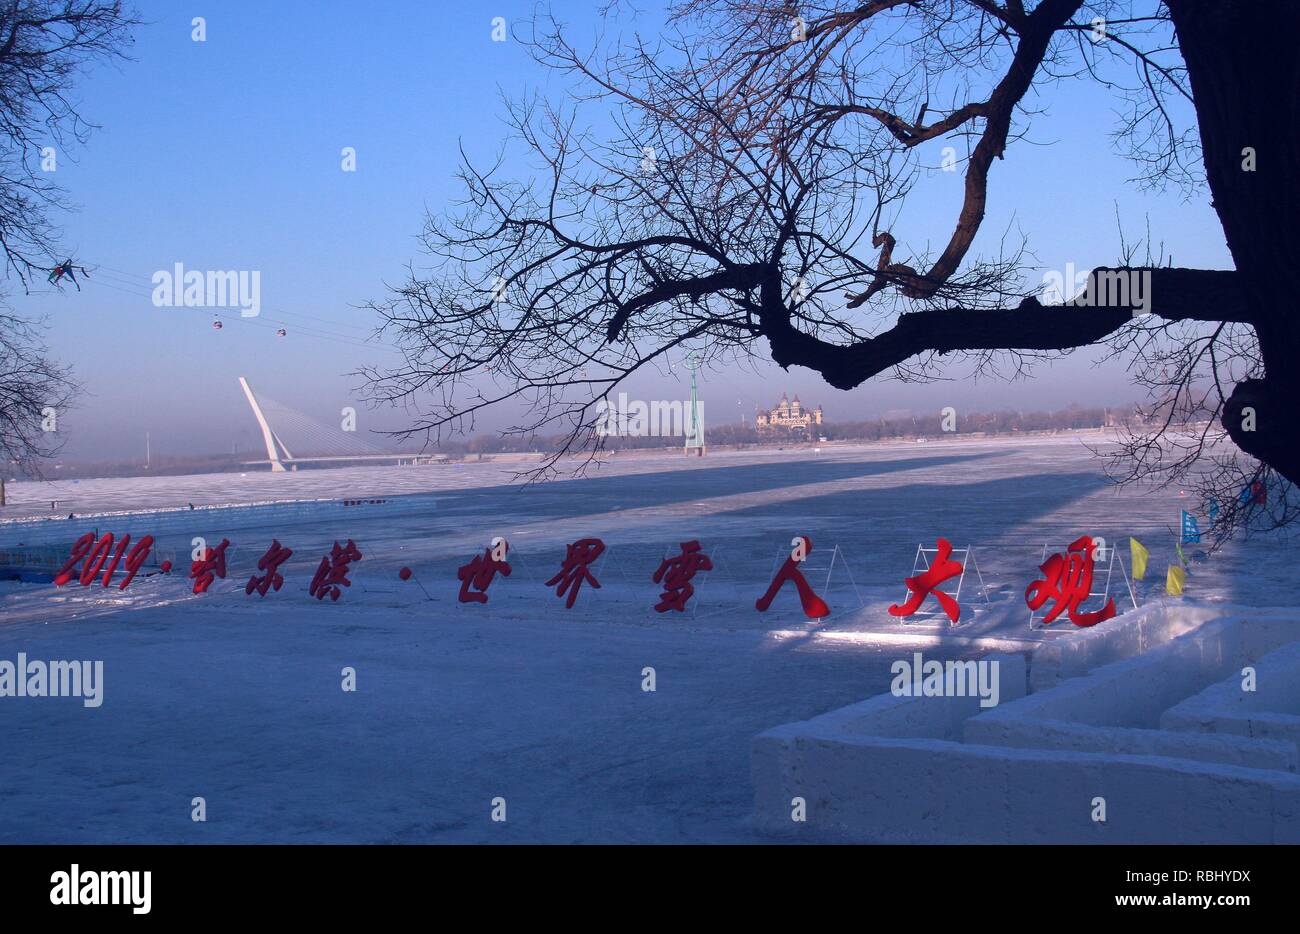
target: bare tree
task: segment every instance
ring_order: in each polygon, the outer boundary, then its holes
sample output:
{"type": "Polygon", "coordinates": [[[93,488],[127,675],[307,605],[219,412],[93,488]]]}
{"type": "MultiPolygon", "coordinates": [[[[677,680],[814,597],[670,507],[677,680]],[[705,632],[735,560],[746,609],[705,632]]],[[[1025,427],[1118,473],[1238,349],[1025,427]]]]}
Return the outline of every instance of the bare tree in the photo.
{"type": "Polygon", "coordinates": [[[40,460],[56,453],[59,447],[56,432],[58,414],[65,410],[76,388],[68,369],[52,361],[40,336],[38,326],[19,316],[0,311],[0,455],[4,474],[14,467],[27,471],[40,460]]]}
{"type": "Polygon", "coordinates": [[[1300,373],[1289,361],[1300,341],[1283,275],[1300,257],[1296,228],[1299,58],[1286,47],[1300,22],[1300,4],[1284,0],[882,0],[793,4],[757,0],[680,0],[657,41],[621,37],[582,53],[554,20],[540,19],[525,39],[539,60],[575,80],[566,106],[533,99],[510,107],[512,138],[493,167],[463,166],[464,201],[430,220],[423,236],[431,261],[377,307],[407,353],[402,368],[368,374],[375,399],[411,403],[419,414],[407,435],[463,426],[485,407],[523,404],[522,434],[564,422],[572,447],[597,446],[591,406],[631,374],[689,348],[721,367],[751,355],[815,370],[832,386],[847,390],[878,374],[925,380],[962,357],[984,372],[1022,374],[1037,360],[1103,341],[1125,355],[1152,398],[1130,425],[1119,474],[1198,483],[1221,503],[1223,530],[1258,509],[1251,484],[1270,486],[1284,504],[1300,474],[1300,450],[1286,421],[1300,373]],[[1114,136],[1140,167],[1137,184],[1195,189],[1208,183],[1236,269],[1178,269],[1122,243],[1120,264],[1094,270],[1083,293],[1046,302],[1026,282],[1025,245],[1003,231],[974,254],[991,190],[1047,87],[1065,80],[1099,81],[1121,100],[1126,114],[1114,136]],[[965,172],[961,206],[935,252],[906,235],[908,195],[945,159],[965,172]],[[539,169],[536,178],[500,177],[518,142],[539,169]],[[605,127],[580,127],[577,112],[595,103],[605,127]]]}
{"type": "Polygon", "coordinates": [[[0,245],[9,267],[25,284],[32,273],[48,270],[60,260],[50,213],[67,207],[63,193],[42,160],[61,155],[60,150],[85,141],[92,127],[84,118],[73,95],[76,81],[90,64],[121,57],[137,20],[116,0],[0,0],[0,245]]]}
{"type": "MultiPolygon", "coordinates": [[[[137,19],[115,0],[0,0],[0,249],[4,253],[6,273],[15,276],[26,289],[34,276],[44,275],[63,263],[52,215],[68,207],[63,190],[54,183],[51,168],[70,146],[85,141],[92,127],[83,117],[73,96],[77,79],[90,64],[121,57],[137,19]]],[[[38,323],[0,305],[0,454],[5,458],[0,470],[7,474],[14,465],[26,470],[58,450],[47,410],[63,411],[74,389],[69,370],[50,360],[38,323]]]]}

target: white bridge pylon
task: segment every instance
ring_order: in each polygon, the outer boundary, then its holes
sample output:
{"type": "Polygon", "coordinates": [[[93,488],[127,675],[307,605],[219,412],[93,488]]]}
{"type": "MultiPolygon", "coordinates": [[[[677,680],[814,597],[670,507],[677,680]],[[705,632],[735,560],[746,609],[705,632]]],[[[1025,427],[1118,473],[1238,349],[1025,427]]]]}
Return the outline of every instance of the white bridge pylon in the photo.
{"type": "Polygon", "coordinates": [[[272,472],[285,472],[286,468],[281,459],[279,451],[283,451],[284,459],[292,460],[292,454],[271,428],[246,378],[240,376],[239,381],[261,430],[272,472]]]}
{"type": "Polygon", "coordinates": [[[352,429],[336,428],[268,397],[257,398],[246,378],[240,376],[239,382],[260,429],[267,456],[266,460],[244,462],[248,464],[269,464],[273,473],[297,469],[298,464],[321,463],[348,463],[385,461],[411,465],[446,462],[446,455],[436,453],[403,454],[387,451],[358,437],[352,429]],[[282,432],[294,440],[295,455],[286,445],[282,432]]]}

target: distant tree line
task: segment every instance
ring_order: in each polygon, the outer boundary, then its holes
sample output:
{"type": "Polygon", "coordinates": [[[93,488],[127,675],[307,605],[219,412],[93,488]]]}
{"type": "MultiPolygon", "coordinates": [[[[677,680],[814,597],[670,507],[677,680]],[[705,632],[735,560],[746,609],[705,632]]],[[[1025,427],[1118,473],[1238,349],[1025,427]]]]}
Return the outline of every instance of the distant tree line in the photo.
{"type": "MultiPolygon", "coordinates": [[[[921,415],[893,416],[846,422],[831,421],[810,430],[781,428],[756,429],[752,423],[705,424],[705,435],[708,446],[774,445],[828,441],[864,441],[942,437],[949,434],[1005,434],[1080,430],[1107,427],[1133,427],[1139,419],[1132,408],[1083,407],[1076,404],[1060,410],[1027,412],[1010,410],[986,413],[957,413],[950,421],[952,431],[944,431],[944,415],[938,411],[921,415]]],[[[439,451],[453,456],[501,453],[553,452],[567,436],[557,435],[552,437],[491,436],[477,437],[461,442],[445,442],[438,447],[439,451]]],[[[682,439],[678,437],[654,436],[638,437],[612,435],[602,438],[602,448],[606,451],[681,447],[682,439]]]]}
{"type": "MultiPolygon", "coordinates": [[[[706,424],[706,442],[712,447],[776,446],[839,441],[863,441],[933,439],[953,434],[971,436],[1139,427],[1140,419],[1131,408],[1082,407],[1076,404],[1063,409],[1048,411],[1007,411],[957,414],[951,421],[953,431],[945,431],[942,412],[827,423],[808,431],[782,428],[757,429],[751,424],[706,424]]],[[[64,462],[47,472],[48,479],[242,472],[257,471],[265,468],[249,463],[250,454],[174,456],[156,455],[149,469],[137,462],[64,462]]],[[[551,453],[563,445],[566,435],[548,436],[486,435],[460,440],[446,440],[431,451],[418,452],[411,448],[404,453],[441,453],[454,460],[472,460],[481,455],[551,453]]],[[[602,450],[680,449],[682,438],[665,436],[633,437],[605,436],[602,450]]],[[[333,464],[302,464],[302,470],[339,465],[333,464]]]]}

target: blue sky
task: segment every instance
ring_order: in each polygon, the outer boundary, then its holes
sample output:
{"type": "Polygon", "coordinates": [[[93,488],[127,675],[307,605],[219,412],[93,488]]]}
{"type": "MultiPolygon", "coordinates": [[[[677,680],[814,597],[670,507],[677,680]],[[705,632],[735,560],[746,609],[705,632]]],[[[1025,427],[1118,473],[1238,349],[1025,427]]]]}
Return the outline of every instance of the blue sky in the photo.
{"type": "MultiPolygon", "coordinates": [[[[367,338],[373,320],[355,305],[381,297],[413,258],[426,209],[437,211],[459,192],[453,178],[461,142],[472,153],[491,155],[504,133],[500,94],[558,90],[559,84],[535,66],[517,43],[491,41],[492,17],[503,16],[513,25],[532,14],[533,3],[380,2],[366,8],[335,2],[215,2],[187,6],[150,0],[136,4],[145,20],[129,62],[95,70],[79,87],[83,113],[100,126],[86,146],[60,156],[57,178],[79,210],[60,218],[69,252],[101,273],[79,292],[10,289],[10,302],[20,311],[49,315],[54,356],[73,365],[85,389],[78,409],[62,418],[69,458],[99,460],[142,455],[146,430],[157,453],[216,452],[254,443],[254,427],[235,379],[244,374],[260,392],[333,423],[341,406],[357,404],[355,368],[392,357],[367,338]],[[178,262],[189,268],[261,270],[263,314],[254,326],[223,313],[227,326],[216,332],[207,310],[155,308],[149,301],[149,276],[178,262]],[[340,150],[355,147],[359,171],[340,171],[340,150]],[[192,42],[190,19],[206,17],[207,42],[192,42]]],[[[1150,224],[1178,265],[1231,265],[1208,197],[1146,196],[1124,182],[1135,171],[1109,144],[1117,102],[1101,88],[1077,82],[1048,91],[1049,114],[1034,121],[1031,145],[1014,146],[992,172],[986,230],[993,243],[1013,218],[1044,267],[1089,266],[1117,260],[1116,203],[1131,232],[1150,224]]],[[[946,383],[921,388],[875,380],[847,394],[828,388],[810,371],[768,369],[728,378],[706,374],[701,389],[708,413],[729,420],[788,391],[844,420],[900,409],[935,410],[956,400],[978,409],[1121,403],[1135,398],[1119,367],[1094,371],[1087,351],[1041,372],[1033,384],[946,383]]],[[[960,195],[960,175],[938,175],[918,190],[915,211],[934,213],[935,240],[947,239],[960,195]]],[[[599,0],[570,0],[552,6],[583,37],[596,28],[599,0]]],[[[682,388],[646,376],[628,389],[652,397],[680,398],[682,388]]],[[[406,415],[361,410],[361,429],[400,427],[406,415]]]]}

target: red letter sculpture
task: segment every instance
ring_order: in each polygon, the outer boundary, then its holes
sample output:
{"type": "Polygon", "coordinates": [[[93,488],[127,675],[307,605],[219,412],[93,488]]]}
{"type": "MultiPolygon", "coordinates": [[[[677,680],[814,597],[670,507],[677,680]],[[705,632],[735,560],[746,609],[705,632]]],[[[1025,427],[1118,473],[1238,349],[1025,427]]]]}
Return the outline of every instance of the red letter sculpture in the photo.
{"type": "Polygon", "coordinates": [[[653,583],[663,583],[664,591],[660,596],[660,602],[653,607],[659,613],[669,610],[684,612],[686,603],[694,593],[694,588],[690,581],[697,572],[713,570],[713,566],[709,556],[700,553],[701,547],[698,539],[681,543],[681,554],[664,559],[652,578],[653,583]]]}
{"type": "MultiPolygon", "coordinates": [[[[114,536],[108,532],[96,543],[93,533],[87,532],[74,543],[68,560],[54,577],[55,586],[65,586],[75,575],[83,586],[88,586],[99,572],[112,549],[114,536]],[[73,570],[76,564],[86,559],[79,574],[73,570]]],[[[126,556],[126,576],[119,585],[119,590],[126,590],[147,558],[154,540],[152,536],[146,535],[127,553],[131,538],[127,533],[120,542],[111,562],[101,578],[102,587],[108,587],[120,562],[126,556]]]]}
{"type": "Polygon", "coordinates": [[[358,561],[364,558],[350,538],[344,548],[336,540],[329,556],[323,557],[309,588],[309,594],[321,601],[328,594],[334,602],[342,595],[339,585],[350,586],[352,582],[346,576],[351,561],[358,561]]]}
{"type": "Polygon", "coordinates": [[[281,545],[275,538],[267,552],[258,560],[257,569],[266,573],[260,577],[255,575],[251,576],[245,587],[246,595],[251,595],[255,591],[265,598],[269,589],[279,590],[283,584],[284,580],[278,569],[293,554],[292,550],[281,545]]]}
{"type": "Polygon", "coordinates": [[[548,587],[558,585],[556,595],[563,598],[567,592],[566,608],[572,608],[582,583],[587,580],[595,589],[600,589],[601,585],[588,568],[605,550],[605,545],[602,540],[594,538],[586,538],[568,545],[565,559],[559,572],[544,584],[548,587]]]}
{"type": "Polygon", "coordinates": [[[226,578],[226,565],[225,552],[230,544],[229,539],[223,539],[219,546],[215,549],[204,547],[203,558],[192,562],[190,576],[195,582],[193,588],[195,594],[204,593],[214,581],[215,577],[226,578]]]}
{"type": "Polygon", "coordinates": [[[936,589],[940,584],[963,573],[963,564],[949,558],[953,548],[945,538],[938,538],[936,544],[937,552],[936,559],[929,569],[922,574],[905,579],[905,584],[911,595],[904,605],[890,605],[888,612],[893,616],[906,617],[916,612],[928,595],[933,594],[952,623],[956,623],[960,616],[960,606],[953,597],[936,589]]]}
{"type": "Polygon", "coordinates": [[[1078,627],[1090,627],[1117,615],[1113,598],[1100,610],[1089,613],[1079,613],[1077,608],[1090,597],[1094,568],[1093,552],[1096,545],[1090,536],[1082,536],[1070,545],[1066,555],[1054,554],[1039,567],[1046,579],[1036,581],[1027,588],[1025,598],[1031,611],[1037,611],[1050,599],[1056,602],[1043,619],[1043,625],[1050,625],[1064,610],[1068,610],[1068,618],[1078,627]]]}
{"type": "Polygon", "coordinates": [[[820,619],[831,614],[828,605],[814,592],[797,566],[812,552],[811,539],[806,536],[798,536],[792,542],[792,549],[790,557],[786,559],[763,596],[756,601],[756,608],[763,613],[769,608],[776,594],[787,580],[794,582],[805,614],[811,619],[820,619]]]}
{"type": "Polygon", "coordinates": [[[484,554],[475,556],[469,563],[459,568],[457,575],[461,583],[458,601],[464,603],[470,602],[487,603],[488,597],[486,591],[497,572],[509,577],[512,571],[511,566],[504,560],[508,552],[508,544],[505,538],[496,536],[485,550],[484,554]],[[476,592],[470,592],[471,585],[476,592]]]}

